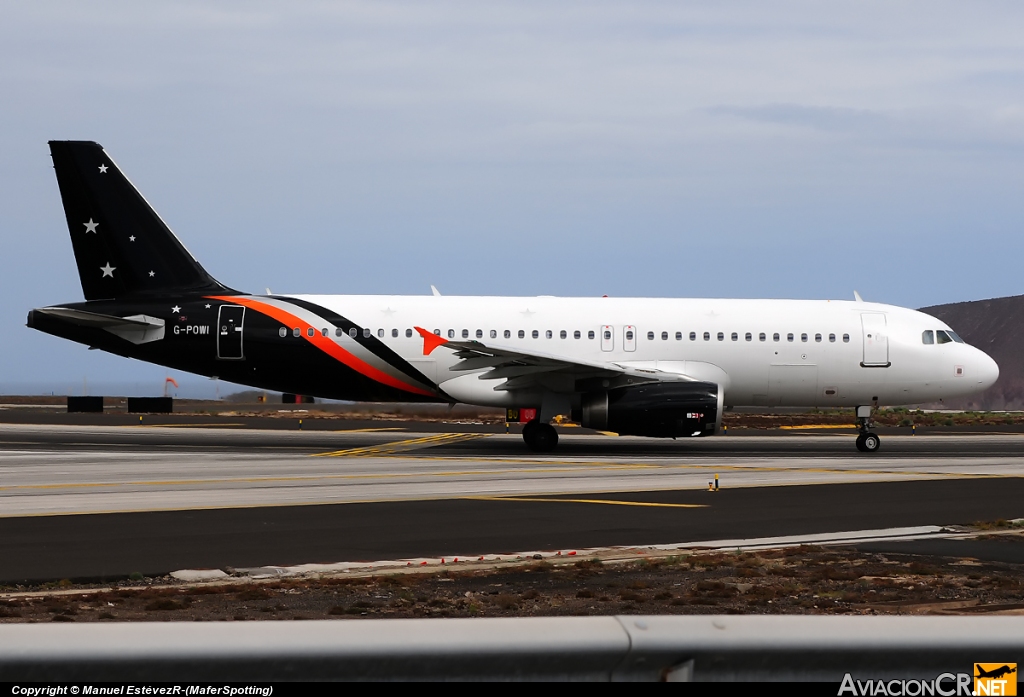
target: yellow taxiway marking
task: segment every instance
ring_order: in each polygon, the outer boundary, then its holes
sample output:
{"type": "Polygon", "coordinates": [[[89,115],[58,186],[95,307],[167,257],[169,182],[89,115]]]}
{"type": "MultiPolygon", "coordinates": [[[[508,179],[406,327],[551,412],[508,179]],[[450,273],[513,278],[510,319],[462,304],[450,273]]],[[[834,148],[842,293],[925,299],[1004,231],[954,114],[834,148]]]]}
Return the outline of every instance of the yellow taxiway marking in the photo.
{"type": "Polygon", "coordinates": [[[858,427],[853,424],[806,424],[804,425],[783,425],[779,426],[780,429],[789,430],[829,429],[854,429],[858,427]]]}
{"type": "MultiPolygon", "coordinates": [[[[122,427],[133,428],[241,428],[246,428],[247,424],[234,423],[212,424],[162,424],[141,423],[137,424],[131,424],[122,427]]],[[[319,431],[323,433],[350,433],[373,432],[398,431],[406,430],[401,427],[382,427],[378,428],[336,429],[328,431],[319,431]]],[[[294,428],[296,429],[258,429],[261,430],[279,430],[289,432],[295,432],[302,429],[294,428]]]]}
{"type": "Polygon", "coordinates": [[[649,507],[688,508],[705,508],[710,506],[706,504],[684,504],[630,501],[624,501],[608,499],[549,498],[504,496],[472,496],[474,497],[459,497],[468,500],[499,501],[534,502],[542,502],[549,503],[553,502],[615,505],[649,507]]]}
{"type": "Polygon", "coordinates": [[[314,457],[361,457],[389,455],[432,446],[457,443],[485,437],[491,434],[461,433],[442,433],[430,436],[387,443],[373,446],[365,446],[315,454],[314,457]]]}
{"type": "MultiPolygon", "coordinates": [[[[135,480],[116,482],[75,482],[0,486],[0,492],[13,492],[23,490],[51,490],[85,488],[115,488],[129,486],[149,487],[300,482],[409,479],[420,478],[424,479],[454,477],[488,477],[513,474],[552,474],[562,472],[579,472],[583,468],[598,470],[660,470],[670,474],[672,470],[715,472],[794,472],[798,473],[939,478],[998,478],[1011,475],[991,473],[937,472],[931,471],[785,467],[726,465],[669,465],[555,462],[547,466],[539,466],[535,461],[521,461],[535,466],[531,467],[470,469],[460,470],[409,472],[376,472],[353,474],[317,474],[290,476],[225,477],[217,478],[158,480],[135,480]]],[[[418,460],[440,460],[444,458],[414,458],[418,460]]],[[[506,464],[520,461],[502,461],[506,464]]]]}

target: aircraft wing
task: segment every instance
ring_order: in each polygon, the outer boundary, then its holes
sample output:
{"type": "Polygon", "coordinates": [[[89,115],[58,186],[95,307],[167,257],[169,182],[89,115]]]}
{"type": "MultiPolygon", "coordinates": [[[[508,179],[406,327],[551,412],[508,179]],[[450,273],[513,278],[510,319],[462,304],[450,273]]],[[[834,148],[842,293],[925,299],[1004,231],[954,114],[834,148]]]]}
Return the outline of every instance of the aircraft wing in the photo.
{"type": "Polygon", "coordinates": [[[452,351],[460,361],[449,369],[453,373],[484,370],[478,378],[482,380],[506,380],[504,384],[495,387],[496,392],[547,387],[562,391],[568,390],[587,391],[666,381],[687,381],[695,379],[680,374],[617,364],[612,362],[596,362],[549,353],[529,350],[476,340],[449,341],[417,326],[417,330],[424,339],[424,353],[428,354],[439,346],[452,351]]]}

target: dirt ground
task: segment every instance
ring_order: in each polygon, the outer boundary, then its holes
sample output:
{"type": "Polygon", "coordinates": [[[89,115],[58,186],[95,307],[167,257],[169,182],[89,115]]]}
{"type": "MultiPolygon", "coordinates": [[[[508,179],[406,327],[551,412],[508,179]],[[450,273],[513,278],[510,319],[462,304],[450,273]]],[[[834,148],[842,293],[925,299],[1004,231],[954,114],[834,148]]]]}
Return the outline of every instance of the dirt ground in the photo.
{"type": "MultiPolygon", "coordinates": [[[[658,614],[1024,614],[1024,566],[953,558],[865,553],[850,548],[802,547],[742,553],[698,553],[609,562],[592,559],[529,561],[496,568],[478,569],[456,565],[428,572],[415,571],[362,576],[344,574],[265,581],[235,581],[227,583],[175,584],[171,578],[147,579],[102,587],[74,587],[67,581],[40,588],[8,588],[0,600],[0,622],[187,621],[225,621],[389,617],[475,617],[658,614]]],[[[1024,544],[1020,534],[991,536],[1008,544],[1024,544]]]]}

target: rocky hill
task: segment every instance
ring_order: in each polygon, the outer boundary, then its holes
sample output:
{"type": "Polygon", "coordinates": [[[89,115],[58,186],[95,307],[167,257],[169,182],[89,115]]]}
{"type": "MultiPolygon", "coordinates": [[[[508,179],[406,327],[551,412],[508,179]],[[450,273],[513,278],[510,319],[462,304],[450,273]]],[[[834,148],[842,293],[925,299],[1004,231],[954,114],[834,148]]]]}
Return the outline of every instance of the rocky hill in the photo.
{"type": "Polygon", "coordinates": [[[1024,409],[1024,295],[925,307],[920,310],[944,321],[966,341],[989,354],[1000,366],[1000,376],[995,385],[981,395],[956,402],[951,401],[944,404],[944,408],[985,409],[1004,409],[1015,410],[1024,409]]]}

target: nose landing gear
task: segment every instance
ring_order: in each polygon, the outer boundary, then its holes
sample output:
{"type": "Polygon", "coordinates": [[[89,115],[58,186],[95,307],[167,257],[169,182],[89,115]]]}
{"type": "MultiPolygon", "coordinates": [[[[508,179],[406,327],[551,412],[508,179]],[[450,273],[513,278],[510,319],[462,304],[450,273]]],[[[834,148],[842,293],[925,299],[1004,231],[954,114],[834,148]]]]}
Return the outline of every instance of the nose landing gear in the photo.
{"type": "Polygon", "coordinates": [[[524,425],[522,433],[526,445],[532,450],[536,452],[550,452],[556,448],[558,441],[558,434],[554,427],[549,424],[541,422],[537,420],[533,420],[524,425]]]}
{"type": "Polygon", "coordinates": [[[872,425],[870,419],[872,409],[871,406],[857,406],[856,411],[859,434],[856,441],[856,446],[859,451],[871,453],[878,451],[880,447],[880,440],[879,436],[870,430],[872,425]]]}

